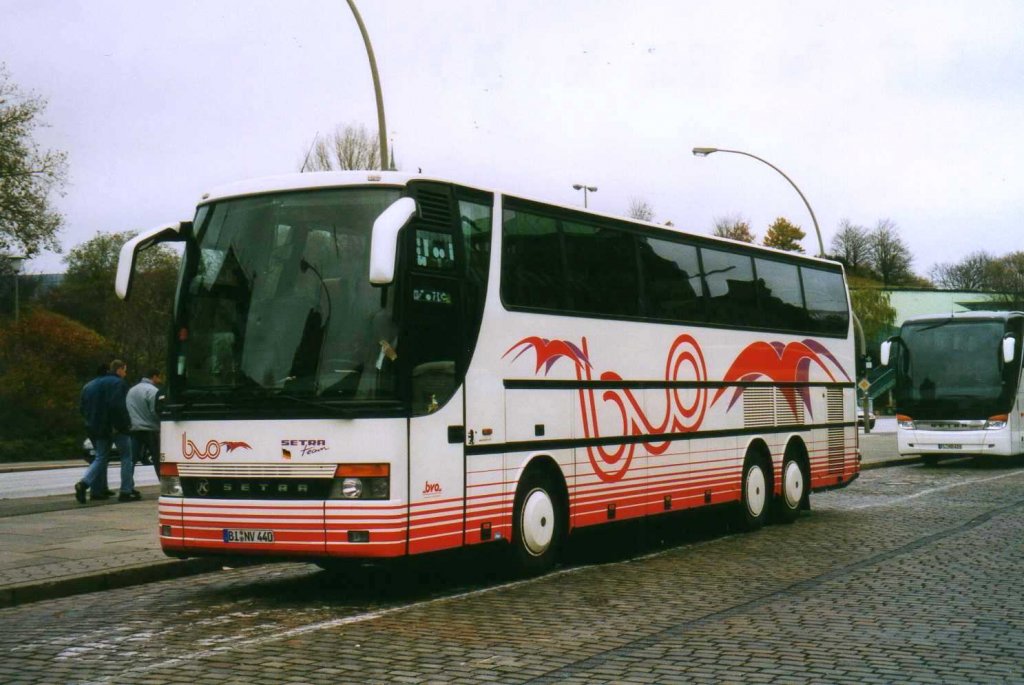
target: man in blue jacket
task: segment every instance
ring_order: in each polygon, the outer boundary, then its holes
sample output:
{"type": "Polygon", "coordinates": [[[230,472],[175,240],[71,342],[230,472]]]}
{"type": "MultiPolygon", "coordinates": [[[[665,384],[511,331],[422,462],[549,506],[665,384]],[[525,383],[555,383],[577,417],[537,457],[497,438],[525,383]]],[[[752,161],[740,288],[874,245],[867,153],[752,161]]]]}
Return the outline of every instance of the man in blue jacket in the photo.
{"type": "Polygon", "coordinates": [[[110,364],[108,373],[86,385],[82,392],[80,410],[86,423],[88,433],[96,452],[95,458],[83,477],[75,486],[75,498],[80,503],[85,503],[87,490],[92,489],[92,499],[104,499],[109,496],[106,487],[106,479],[100,475],[105,475],[109,458],[111,444],[115,442],[120,452],[121,468],[121,481],[118,501],[129,501],[141,499],[141,495],[134,487],[134,465],[129,437],[130,423],[126,402],[128,387],[124,379],[127,374],[126,364],[120,360],[114,360],[110,364]]]}

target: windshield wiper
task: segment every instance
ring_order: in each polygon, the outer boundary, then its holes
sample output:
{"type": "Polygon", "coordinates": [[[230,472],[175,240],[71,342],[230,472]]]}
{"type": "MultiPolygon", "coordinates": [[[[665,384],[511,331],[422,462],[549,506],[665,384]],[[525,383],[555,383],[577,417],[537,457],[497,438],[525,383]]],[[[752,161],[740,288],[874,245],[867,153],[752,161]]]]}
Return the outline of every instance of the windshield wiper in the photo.
{"type": "Polygon", "coordinates": [[[330,292],[319,270],[303,257],[299,261],[300,271],[304,273],[308,270],[313,272],[326,296],[327,309],[322,326],[322,333],[320,343],[318,350],[316,366],[314,372],[314,378],[319,380],[319,374],[323,359],[323,352],[327,337],[330,330],[330,322],[332,311],[332,304],[330,292]]]}
{"type": "Polygon", "coordinates": [[[934,324],[917,328],[917,332],[922,332],[931,330],[939,328],[945,326],[954,321],[953,316],[947,319],[934,324]]]}

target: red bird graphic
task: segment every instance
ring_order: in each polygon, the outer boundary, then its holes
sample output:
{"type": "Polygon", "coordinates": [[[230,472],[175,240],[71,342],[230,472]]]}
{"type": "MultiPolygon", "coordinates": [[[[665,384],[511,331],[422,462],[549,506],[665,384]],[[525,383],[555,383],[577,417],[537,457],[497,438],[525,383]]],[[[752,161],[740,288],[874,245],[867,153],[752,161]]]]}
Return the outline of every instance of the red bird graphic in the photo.
{"type": "Polygon", "coordinates": [[[536,355],[535,374],[543,367],[546,375],[557,360],[563,357],[569,358],[580,367],[589,368],[591,364],[581,349],[571,342],[560,340],[550,340],[534,336],[523,339],[508,349],[503,357],[507,356],[515,350],[521,348],[513,359],[517,359],[532,348],[536,355]]]}
{"type": "MultiPolygon", "coordinates": [[[[734,360],[723,380],[727,382],[750,381],[766,377],[777,383],[804,382],[808,380],[810,367],[813,362],[834,382],[835,377],[822,358],[828,359],[848,380],[848,375],[829,350],[816,341],[808,339],[801,342],[792,342],[784,345],[780,342],[769,343],[760,341],[747,346],[734,360]]],[[[810,399],[808,389],[803,387],[797,390],[806,408],[810,411],[810,399]]],[[[729,405],[730,409],[743,393],[744,387],[738,387],[735,391],[729,405]]],[[[783,393],[794,411],[795,399],[791,391],[783,393]]],[[[718,390],[712,400],[712,406],[728,388],[724,387],[718,390]]]]}
{"type": "Polygon", "coordinates": [[[250,445],[243,441],[222,441],[220,444],[225,448],[227,452],[231,452],[239,448],[252,449],[250,445]]]}

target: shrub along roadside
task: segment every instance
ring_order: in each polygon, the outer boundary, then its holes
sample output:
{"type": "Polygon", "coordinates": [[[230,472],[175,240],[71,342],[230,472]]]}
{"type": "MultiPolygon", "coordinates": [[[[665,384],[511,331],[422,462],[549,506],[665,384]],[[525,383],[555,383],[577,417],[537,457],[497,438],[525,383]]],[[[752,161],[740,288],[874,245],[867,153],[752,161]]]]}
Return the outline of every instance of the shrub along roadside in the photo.
{"type": "Polygon", "coordinates": [[[82,458],[82,444],[84,437],[84,432],[83,435],[54,437],[38,439],[26,439],[0,440],[0,463],[12,463],[36,461],[52,461],[82,458]]]}
{"type": "Polygon", "coordinates": [[[108,362],[112,354],[108,342],[89,328],[58,314],[39,308],[33,308],[22,315],[17,325],[9,319],[0,323],[0,461],[22,461],[64,459],[80,456],[80,445],[84,435],[83,421],[79,412],[80,393],[83,384],[95,375],[98,364],[108,362]]]}

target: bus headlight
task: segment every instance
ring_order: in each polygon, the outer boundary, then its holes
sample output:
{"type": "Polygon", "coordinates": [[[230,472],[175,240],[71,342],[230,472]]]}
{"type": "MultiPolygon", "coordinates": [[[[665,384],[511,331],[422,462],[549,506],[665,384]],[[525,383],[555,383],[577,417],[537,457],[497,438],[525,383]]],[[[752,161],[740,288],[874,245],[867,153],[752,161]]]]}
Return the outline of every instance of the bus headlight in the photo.
{"type": "Polygon", "coordinates": [[[162,463],[160,466],[160,495],[170,497],[183,497],[184,495],[180,477],[178,473],[177,463],[162,463]]]}
{"type": "Polygon", "coordinates": [[[344,464],[337,467],[329,496],[329,499],[385,500],[390,498],[390,464],[344,464]]]}
{"type": "Polygon", "coordinates": [[[162,476],[160,479],[160,496],[177,497],[183,497],[183,491],[180,477],[176,476],[162,476]]]}
{"type": "Polygon", "coordinates": [[[985,425],[985,429],[1004,429],[1007,425],[1008,419],[1008,415],[1005,414],[1001,415],[990,416],[986,421],[985,425]]]}
{"type": "Polygon", "coordinates": [[[908,416],[900,414],[897,414],[896,416],[898,427],[902,429],[909,430],[915,430],[915,424],[912,418],[908,416]]]}
{"type": "Polygon", "coordinates": [[[342,497],[348,499],[357,499],[361,497],[363,492],[363,481],[359,478],[350,477],[342,480],[342,497]]]}

